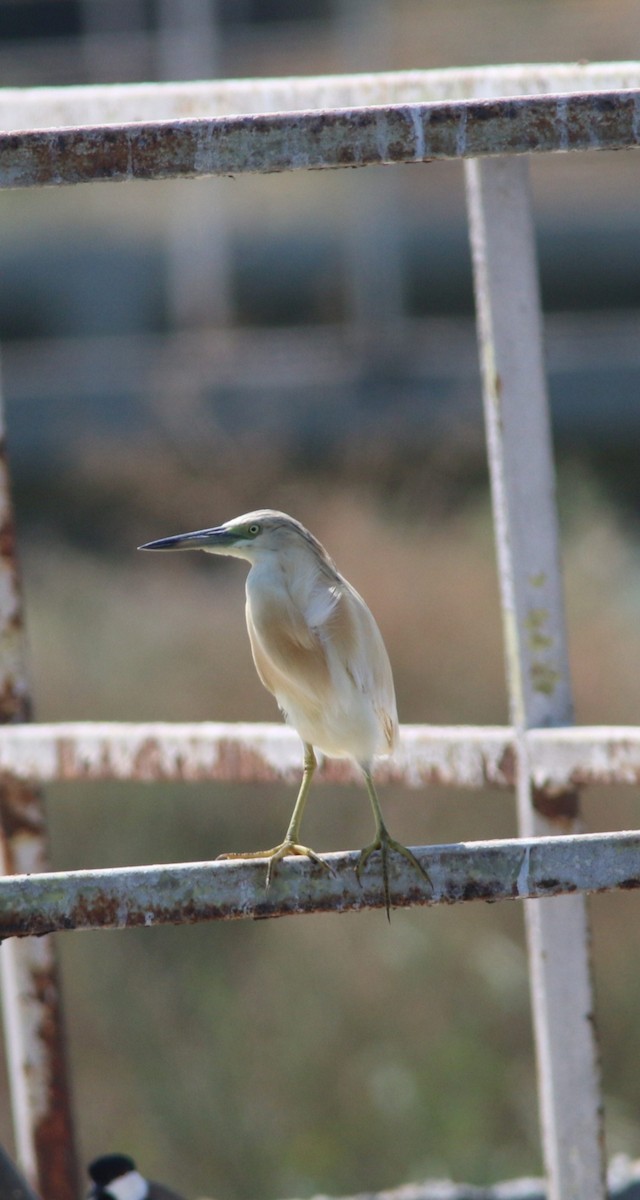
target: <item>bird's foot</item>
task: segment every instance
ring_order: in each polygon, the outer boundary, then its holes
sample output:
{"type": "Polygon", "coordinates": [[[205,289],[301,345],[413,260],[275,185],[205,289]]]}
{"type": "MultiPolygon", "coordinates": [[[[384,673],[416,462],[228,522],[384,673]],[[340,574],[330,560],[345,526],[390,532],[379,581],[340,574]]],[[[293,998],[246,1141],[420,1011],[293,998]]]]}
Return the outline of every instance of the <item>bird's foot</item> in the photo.
{"type": "Polygon", "coordinates": [[[266,880],[266,888],[270,886],[273,875],[275,864],[283,858],[289,856],[305,856],[335,875],[333,867],[324,859],[311,849],[289,840],[285,841],[272,849],[249,852],[235,852],[225,853],[217,856],[218,859],[269,859],[266,880]]]}
{"type": "Polygon", "coordinates": [[[375,851],[379,850],[381,854],[385,906],[388,920],[390,920],[391,901],[389,889],[388,866],[388,855],[390,851],[394,851],[404,857],[423,877],[431,887],[431,880],[427,871],[418,861],[412,851],[391,837],[385,827],[382,826],[373,842],[361,851],[356,868],[356,874],[359,883],[361,873],[370,857],[375,851]]]}

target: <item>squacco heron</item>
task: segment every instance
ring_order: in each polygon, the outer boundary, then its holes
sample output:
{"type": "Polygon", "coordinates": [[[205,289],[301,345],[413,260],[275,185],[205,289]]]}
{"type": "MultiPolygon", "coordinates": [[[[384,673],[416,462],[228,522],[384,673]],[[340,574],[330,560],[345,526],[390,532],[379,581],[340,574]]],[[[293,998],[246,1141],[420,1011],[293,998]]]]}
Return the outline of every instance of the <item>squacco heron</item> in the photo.
{"type": "Polygon", "coordinates": [[[327,861],[300,841],[300,828],[311,782],[317,764],[314,748],[331,757],[350,757],[361,768],[375,819],[375,839],[361,851],[356,870],[358,877],[371,854],[380,850],[386,909],[390,911],[388,856],[392,850],[406,858],[428,882],[428,875],[408,848],[391,838],[384,823],[372,775],[374,758],[392,754],[399,734],[392,670],[379,628],[363,599],[340,573],[320,542],[300,522],[281,512],[265,509],[246,514],[219,526],[149,542],[140,550],[199,550],[246,559],[251,565],[246,584],[246,620],[255,666],[263,685],[274,695],[286,721],[296,729],[304,744],[304,765],[301,785],[284,841],[268,850],[220,856],[226,858],[268,858],[267,887],[277,861],[288,855],[303,855],[328,868],[327,861]]]}

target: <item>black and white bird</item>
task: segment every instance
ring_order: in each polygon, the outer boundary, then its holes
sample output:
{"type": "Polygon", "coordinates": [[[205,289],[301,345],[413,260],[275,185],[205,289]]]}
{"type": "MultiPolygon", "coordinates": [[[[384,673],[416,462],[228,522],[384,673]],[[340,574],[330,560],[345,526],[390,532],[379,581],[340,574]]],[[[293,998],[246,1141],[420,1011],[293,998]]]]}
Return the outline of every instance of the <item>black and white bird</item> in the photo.
{"type": "Polygon", "coordinates": [[[87,1200],[185,1200],[182,1196],[161,1184],[148,1180],[139,1172],[133,1159],[125,1154],[108,1154],[95,1159],[88,1165],[88,1173],[93,1183],[87,1194],[87,1200]]]}

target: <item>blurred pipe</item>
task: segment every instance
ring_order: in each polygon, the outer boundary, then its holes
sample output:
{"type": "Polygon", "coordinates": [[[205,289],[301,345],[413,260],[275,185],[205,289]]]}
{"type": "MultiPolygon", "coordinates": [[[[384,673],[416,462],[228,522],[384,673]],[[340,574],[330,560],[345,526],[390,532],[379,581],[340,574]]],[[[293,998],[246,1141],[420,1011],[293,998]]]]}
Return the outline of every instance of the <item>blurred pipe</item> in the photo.
{"type": "MultiPolygon", "coordinates": [[[[44,1200],[76,1200],[76,1178],[70,1098],[67,1082],[60,992],[54,945],[49,937],[4,945],[0,956],[3,1018],[16,1143],[19,1161],[28,1178],[39,1188],[44,1200]]],[[[14,520],[4,433],[4,416],[0,408],[0,724],[28,721],[31,715],[30,692],[27,674],[21,591],[16,554],[14,520]]],[[[49,865],[46,824],[41,795],[33,786],[4,775],[0,780],[0,870],[6,875],[45,871],[49,865]]]]}
{"type": "MultiPolygon", "coordinates": [[[[284,725],[206,722],[189,724],[72,722],[55,724],[10,725],[0,729],[0,774],[16,784],[97,780],[263,782],[298,782],[301,768],[300,742],[296,733],[284,725]]],[[[514,731],[509,727],[402,725],[398,750],[392,759],[379,761],[375,776],[382,783],[394,783],[417,789],[433,785],[479,790],[489,787],[514,788],[516,779],[514,731]]],[[[524,734],[532,782],[538,796],[553,795],[581,785],[640,784],[640,727],[585,726],[531,729],[524,734]]],[[[349,760],[324,759],[317,773],[318,781],[335,784],[359,782],[361,772],[349,760]]]]}
{"type": "MultiPolygon", "coordinates": [[[[402,226],[396,217],[402,206],[398,174],[391,172],[369,173],[366,180],[357,175],[350,177],[343,197],[344,283],[346,298],[346,318],[359,345],[366,347],[369,370],[374,369],[377,356],[389,354],[390,325],[398,324],[402,318],[404,306],[404,291],[402,249],[402,226]]],[[[338,51],[352,67],[374,71],[387,61],[393,36],[394,22],[387,0],[334,0],[334,30],[338,51]]]]}
{"type": "MultiPolygon", "coordinates": [[[[170,326],[181,328],[206,325],[228,326],[232,319],[231,284],[231,261],[226,208],[227,193],[218,183],[201,181],[197,187],[190,181],[177,182],[167,197],[165,247],[168,321],[170,326]]],[[[210,0],[156,0],[157,28],[156,35],[158,74],[161,79],[212,79],[220,73],[220,34],[217,5],[210,0]]],[[[197,406],[198,392],[193,402],[197,406]]]]}
{"type": "Polygon", "coordinates": [[[155,0],[157,26],[156,43],[157,50],[158,76],[160,80],[208,80],[218,73],[219,59],[219,37],[217,7],[215,0],[155,0]]]}

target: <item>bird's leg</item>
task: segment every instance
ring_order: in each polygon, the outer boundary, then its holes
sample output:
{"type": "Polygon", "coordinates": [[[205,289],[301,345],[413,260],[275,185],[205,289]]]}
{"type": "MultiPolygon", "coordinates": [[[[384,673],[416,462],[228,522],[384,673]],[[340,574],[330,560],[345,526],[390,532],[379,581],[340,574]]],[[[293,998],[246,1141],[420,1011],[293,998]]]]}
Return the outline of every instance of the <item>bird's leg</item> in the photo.
{"type": "Polygon", "coordinates": [[[420,873],[430,885],[431,881],[427,872],[409,849],[391,837],[384,823],[377,794],[370,769],[363,768],[366,786],[373,810],[376,827],[376,835],[374,841],[361,851],[356,868],[356,874],[359,882],[361,873],[373,851],[380,850],[381,856],[385,905],[388,919],[390,920],[390,900],[387,857],[389,850],[393,850],[405,857],[420,873]]]}
{"type": "Polygon", "coordinates": [[[315,852],[297,841],[308,794],[317,762],[312,745],[305,743],[304,750],[304,764],[302,781],[288,828],[283,842],[272,849],[241,853],[230,853],[219,855],[218,858],[227,859],[269,858],[266,882],[267,889],[270,884],[275,863],[289,855],[307,856],[314,862],[324,867],[333,873],[331,866],[315,852]]]}

